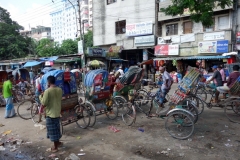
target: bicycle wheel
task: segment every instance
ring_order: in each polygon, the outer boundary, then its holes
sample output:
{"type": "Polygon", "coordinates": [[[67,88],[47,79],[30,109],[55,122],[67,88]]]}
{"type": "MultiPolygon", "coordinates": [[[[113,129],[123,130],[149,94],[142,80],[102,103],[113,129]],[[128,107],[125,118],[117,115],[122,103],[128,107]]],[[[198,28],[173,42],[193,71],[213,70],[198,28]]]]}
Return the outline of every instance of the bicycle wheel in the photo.
{"type": "Polygon", "coordinates": [[[113,96],[113,101],[114,101],[118,108],[118,113],[119,115],[126,114],[127,110],[126,103],[127,105],[127,100],[122,96],[115,96],[114,98],[113,96]]]}
{"type": "MultiPolygon", "coordinates": [[[[195,124],[198,120],[198,110],[196,106],[194,106],[196,105],[192,103],[187,101],[188,102],[184,101],[183,100],[182,105],[183,103],[182,108],[191,112],[194,116],[194,120],[193,120],[195,124]]],[[[189,125],[191,125],[190,123],[189,125]]]]}
{"type": "Polygon", "coordinates": [[[165,127],[168,133],[173,137],[177,139],[186,139],[190,137],[193,133],[194,129],[194,124],[192,116],[188,113],[180,110],[176,110],[168,115],[166,120],[165,123],[165,127]]]}
{"type": "Polygon", "coordinates": [[[233,100],[229,102],[226,104],[225,105],[224,112],[227,118],[232,122],[236,123],[240,123],[240,101],[239,99],[237,100],[233,100]]]}
{"type": "Polygon", "coordinates": [[[21,91],[17,91],[15,97],[14,98],[15,102],[19,104],[20,103],[25,100],[25,96],[24,95],[21,91]]]}
{"type": "Polygon", "coordinates": [[[191,97],[187,97],[184,101],[188,102],[190,104],[191,103],[196,106],[196,107],[198,111],[198,115],[202,114],[204,110],[204,106],[205,102],[200,98],[196,96],[189,96],[191,97]]]}
{"type": "Polygon", "coordinates": [[[84,107],[88,109],[87,110],[90,116],[90,122],[88,126],[91,127],[93,127],[95,125],[96,121],[96,115],[94,107],[92,103],[88,101],[86,102],[85,102],[84,106],[86,106],[84,107]]]}
{"type": "Polygon", "coordinates": [[[31,110],[31,117],[33,122],[35,123],[39,123],[39,117],[40,119],[39,115],[40,117],[39,108],[40,106],[35,102],[34,102],[32,107],[31,110]]]}
{"type": "Polygon", "coordinates": [[[32,118],[31,114],[31,110],[34,104],[33,104],[32,100],[26,100],[22,102],[18,105],[17,111],[18,115],[23,119],[27,120],[32,118]]]}
{"type": "Polygon", "coordinates": [[[6,105],[6,102],[2,95],[0,95],[0,105],[2,106],[6,105]]]}
{"type": "Polygon", "coordinates": [[[136,111],[134,105],[131,104],[131,106],[128,105],[127,107],[127,111],[126,114],[122,114],[122,119],[125,124],[129,126],[131,126],[136,120],[136,111]]]}
{"type": "Polygon", "coordinates": [[[200,100],[206,101],[207,99],[207,93],[205,89],[203,88],[199,89],[198,89],[196,93],[196,95],[200,98],[202,99],[200,100]]]}
{"type": "Polygon", "coordinates": [[[77,115],[78,121],[76,123],[78,126],[79,127],[84,129],[88,127],[90,122],[90,112],[88,111],[88,107],[87,109],[84,105],[78,105],[75,107],[75,111],[77,115]]]}
{"type": "Polygon", "coordinates": [[[116,102],[112,99],[108,99],[109,103],[107,104],[111,104],[111,106],[107,106],[106,112],[106,116],[110,119],[112,120],[116,118],[117,118],[118,114],[118,106],[116,102]]]}
{"type": "Polygon", "coordinates": [[[138,94],[136,98],[138,98],[140,100],[141,98],[142,102],[141,101],[142,105],[146,105],[150,102],[148,101],[149,99],[148,92],[144,89],[139,89],[137,92],[138,94]]]}

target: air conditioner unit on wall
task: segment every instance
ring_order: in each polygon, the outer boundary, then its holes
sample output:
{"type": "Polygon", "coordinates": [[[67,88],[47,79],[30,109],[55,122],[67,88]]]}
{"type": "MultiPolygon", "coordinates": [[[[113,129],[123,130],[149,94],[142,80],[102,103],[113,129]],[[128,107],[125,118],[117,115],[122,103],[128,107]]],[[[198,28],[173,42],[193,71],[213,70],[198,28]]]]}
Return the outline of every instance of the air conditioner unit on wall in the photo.
{"type": "Polygon", "coordinates": [[[165,40],[161,37],[158,37],[157,45],[158,44],[166,44],[165,40]]]}

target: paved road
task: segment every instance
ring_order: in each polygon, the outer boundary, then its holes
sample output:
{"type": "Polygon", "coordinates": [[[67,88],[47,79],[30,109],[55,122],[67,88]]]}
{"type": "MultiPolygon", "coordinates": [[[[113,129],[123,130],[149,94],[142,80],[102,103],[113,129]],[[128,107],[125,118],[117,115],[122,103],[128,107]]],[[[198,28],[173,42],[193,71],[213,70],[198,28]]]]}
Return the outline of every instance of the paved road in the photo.
{"type": "MultiPolygon", "coordinates": [[[[218,160],[234,160],[239,159],[240,145],[239,147],[240,137],[239,124],[229,122],[225,116],[222,108],[213,108],[211,109],[205,109],[195,126],[195,131],[192,137],[187,140],[178,140],[171,137],[164,128],[165,119],[157,118],[147,119],[142,113],[137,113],[137,121],[133,126],[129,127],[123,124],[123,123],[120,117],[115,120],[110,120],[104,115],[98,116],[96,125],[93,128],[83,129],[78,128],[76,124],[72,124],[64,127],[65,133],[61,139],[64,143],[64,148],[62,148],[54,155],[60,159],[64,159],[72,153],[76,154],[81,153],[85,153],[85,156],[78,156],[84,160],[93,160],[97,159],[110,160],[114,159],[123,160],[169,159],[182,159],[191,160],[196,159],[207,160],[211,159],[218,160]],[[115,133],[108,128],[112,125],[121,131],[115,133]],[[138,131],[139,127],[144,130],[144,132],[138,131]]],[[[47,158],[52,154],[45,151],[52,145],[46,137],[46,129],[40,129],[40,127],[34,127],[32,120],[24,120],[19,117],[8,119],[4,119],[4,107],[0,107],[0,124],[5,125],[0,128],[0,133],[11,130],[11,133],[5,136],[0,135],[1,142],[5,143],[4,147],[6,150],[2,152],[0,146],[0,160],[18,159],[14,156],[17,156],[23,159],[39,159],[43,158],[48,159],[55,159],[53,158],[47,158]],[[13,140],[18,139],[17,144],[13,140]],[[7,143],[7,141],[13,141],[12,143],[7,143]]],[[[176,88],[175,84],[169,94],[173,93],[176,88]]]]}

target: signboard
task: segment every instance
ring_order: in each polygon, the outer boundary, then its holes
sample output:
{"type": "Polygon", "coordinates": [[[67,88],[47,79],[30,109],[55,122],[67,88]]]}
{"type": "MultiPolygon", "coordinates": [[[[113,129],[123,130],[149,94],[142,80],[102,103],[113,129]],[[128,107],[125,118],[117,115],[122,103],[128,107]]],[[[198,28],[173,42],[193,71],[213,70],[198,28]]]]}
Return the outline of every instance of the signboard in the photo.
{"type": "Polygon", "coordinates": [[[78,54],[81,55],[83,54],[83,41],[81,40],[79,41],[78,42],[78,54]]]}
{"type": "Polygon", "coordinates": [[[224,53],[228,52],[228,40],[223,40],[219,41],[211,41],[199,42],[198,45],[198,53],[224,53]]]}
{"type": "Polygon", "coordinates": [[[133,36],[146,35],[153,34],[153,23],[151,22],[141,22],[143,23],[127,24],[126,25],[126,36],[133,36]]]}
{"type": "Polygon", "coordinates": [[[236,35],[236,43],[238,43],[239,45],[240,41],[240,32],[237,32],[236,35]]]}
{"type": "Polygon", "coordinates": [[[173,55],[179,55],[179,45],[170,45],[164,44],[166,45],[159,45],[155,46],[155,55],[158,56],[162,56],[166,55],[164,56],[173,55]]]}
{"type": "Polygon", "coordinates": [[[149,35],[151,36],[146,36],[136,37],[134,38],[135,46],[154,46],[155,44],[155,40],[154,35],[149,35]]]}
{"type": "Polygon", "coordinates": [[[203,40],[205,41],[210,40],[214,40],[225,39],[225,33],[223,30],[222,32],[218,32],[204,33],[203,36],[203,40]]]}
{"type": "Polygon", "coordinates": [[[100,48],[92,48],[92,56],[102,56],[103,52],[104,51],[100,48]]]}
{"type": "Polygon", "coordinates": [[[144,49],[143,52],[143,60],[148,60],[148,53],[146,49],[144,49]]]}
{"type": "Polygon", "coordinates": [[[45,61],[45,66],[53,66],[53,61],[45,61]]]}

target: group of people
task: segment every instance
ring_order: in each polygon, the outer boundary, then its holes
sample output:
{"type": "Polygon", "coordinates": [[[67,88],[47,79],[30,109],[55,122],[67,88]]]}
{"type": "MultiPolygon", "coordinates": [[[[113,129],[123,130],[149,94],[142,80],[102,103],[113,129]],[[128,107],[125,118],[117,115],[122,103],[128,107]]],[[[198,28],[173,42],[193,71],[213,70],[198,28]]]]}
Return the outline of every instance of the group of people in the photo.
{"type": "Polygon", "coordinates": [[[233,72],[231,73],[230,74],[227,81],[226,80],[226,76],[224,70],[222,66],[218,66],[214,65],[212,68],[214,72],[212,77],[206,82],[209,83],[212,81],[214,82],[210,85],[214,90],[215,88],[215,96],[214,103],[218,103],[219,101],[219,94],[222,93],[223,93],[223,97],[224,99],[226,98],[226,94],[230,89],[232,86],[236,81],[240,75],[239,68],[239,66],[238,65],[234,65],[233,68],[233,72]],[[226,85],[223,84],[226,82],[226,85]]]}
{"type": "MultiPolygon", "coordinates": [[[[36,79],[36,95],[38,95],[39,99],[39,101],[44,107],[46,118],[47,138],[48,138],[53,142],[53,146],[46,151],[54,152],[58,152],[58,147],[62,146],[64,144],[60,141],[61,135],[62,137],[60,130],[60,117],[61,109],[62,93],[62,89],[56,86],[55,83],[55,77],[50,75],[47,79],[48,85],[48,89],[43,92],[37,89],[40,84],[40,81],[43,75],[42,71],[39,76],[40,77],[36,79]]],[[[6,119],[14,117],[16,114],[13,103],[13,89],[14,77],[15,76],[11,75],[8,78],[8,80],[4,82],[3,86],[3,90],[2,92],[6,102],[5,117],[6,119]]]]}

